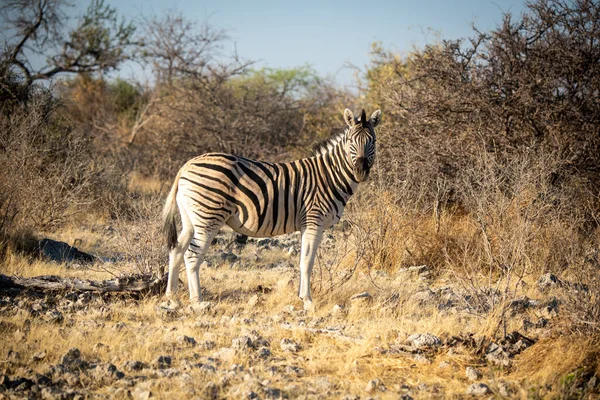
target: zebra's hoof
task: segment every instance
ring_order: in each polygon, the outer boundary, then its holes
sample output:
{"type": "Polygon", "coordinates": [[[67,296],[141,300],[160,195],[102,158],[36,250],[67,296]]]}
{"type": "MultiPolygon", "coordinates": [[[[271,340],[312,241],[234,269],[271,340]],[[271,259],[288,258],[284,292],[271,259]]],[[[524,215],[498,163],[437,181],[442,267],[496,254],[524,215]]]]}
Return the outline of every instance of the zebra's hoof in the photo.
{"type": "Polygon", "coordinates": [[[313,312],[315,311],[315,307],[312,301],[310,300],[304,300],[304,310],[307,312],[313,312]]]}
{"type": "Polygon", "coordinates": [[[194,302],[189,306],[190,311],[194,314],[204,314],[210,311],[212,307],[212,303],[207,301],[203,301],[199,302],[194,302]]]}

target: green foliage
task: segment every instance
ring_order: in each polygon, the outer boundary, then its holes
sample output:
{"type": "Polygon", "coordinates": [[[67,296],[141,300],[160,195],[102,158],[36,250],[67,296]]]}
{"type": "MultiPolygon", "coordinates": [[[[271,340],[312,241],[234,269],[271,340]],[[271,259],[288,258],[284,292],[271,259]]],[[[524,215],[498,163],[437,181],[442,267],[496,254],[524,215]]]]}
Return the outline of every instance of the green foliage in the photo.
{"type": "Polygon", "coordinates": [[[244,74],[232,80],[232,86],[239,88],[243,88],[248,91],[260,91],[267,89],[272,91],[278,94],[282,97],[288,97],[295,100],[298,100],[307,95],[321,84],[322,80],[317,73],[312,67],[305,65],[305,66],[290,68],[272,68],[250,69],[244,74]]]}
{"type": "Polygon", "coordinates": [[[106,71],[116,68],[120,63],[130,58],[126,48],[135,44],[133,38],[135,27],[132,22],[119,21],[116,10],[105,4],[103,0],[92,0],[86,12],[76,28],[69,33],[69,40],[64,43],[64,49],[61,53],[49,58],[48,63],[64,70],[74,72],[99,70],[106,71]]]}
{"type": "Polygon", "coordinates": [[[140,101],[141,94],[138,88],[130,83],[120,78],[116,78],[113,82],[109,83],[109,92],[117,112],[127,112],[136,109],[140,101]]]}

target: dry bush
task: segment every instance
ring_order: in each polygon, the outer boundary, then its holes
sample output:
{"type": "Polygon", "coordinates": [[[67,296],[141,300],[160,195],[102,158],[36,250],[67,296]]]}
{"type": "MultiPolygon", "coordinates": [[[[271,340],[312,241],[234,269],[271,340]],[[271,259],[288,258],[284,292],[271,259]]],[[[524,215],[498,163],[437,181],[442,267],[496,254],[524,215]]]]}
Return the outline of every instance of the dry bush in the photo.
{"type": "Polygon", "coordinates": [[[116,249],[126,264],[132,266],[136,273],[147,274],[154,274],[158,276],[162,276],[168,263],[168,254],[161,226],[161,213],[164,200],[164,196],[161,190],[146,192],[134,191],[128,193],[126,200],[127,207],[117,205],[113,208],[114,220],[114,227],[118,241],[116,249]]]}
{"type": "Polygon", "coordinates": [[[101,207],[124,189],[123,176],[104,160],[98,162],[90,145],[78,129],[62,119],[57,111],[59,105],[48,91],[38,88],[34,88],[27,103],[16,106],[8,113],[0,115],[0,162],[4,169],[0,180],[2,241],[6,244],[10,236],[19,231],[31,229],[37,231],[60,225],[77,213],[101,207]]]}
{"type": "MultiPolygon", "coordinates": [[[[498,30],[487,33],[477,31],[469,41],[444,41],[403,57],[374,45],[372,66],[368,72],[368,98],[389,116],[378,131],[378,167],[373,199],[364,202],[377,216],[364,215],[365,243],[371,243],[378,262],[386,265],[387,252],[395,255],[391,265],[399,266],[402,258],[401,243],[409,250],[433,248],[430,254],[443,255],[429,259],[435,269],[451,271],[478,305],[476,309],[493,315],[495,320],[504,321],[507,302],[523,293],[521,281],[535,281],[540,274],[550,272],[562,276],[576,276],[582,284],[595,288],[592,264],[584,261],[596,242],[599,202],[598,182],[599,142],[597,132],[600,110],[594,94],[600,90],[598,64],[589,62],[600,54],[599,5],[588,0],[566,1],[532,1],[526,14],[517,19],[507,14],[498,30]],[[406,230],[411,223],[418,223],[422,229],[406,230]],[[385,207],[382,198],[392,199],[385,207]],[[403,223],[394,223],[393,214],[403,223]]],[[[571,314],[579,330],[584,324],[575,321],[595,321],[597,290],[573,295],[580,310],[571,314]]]]}

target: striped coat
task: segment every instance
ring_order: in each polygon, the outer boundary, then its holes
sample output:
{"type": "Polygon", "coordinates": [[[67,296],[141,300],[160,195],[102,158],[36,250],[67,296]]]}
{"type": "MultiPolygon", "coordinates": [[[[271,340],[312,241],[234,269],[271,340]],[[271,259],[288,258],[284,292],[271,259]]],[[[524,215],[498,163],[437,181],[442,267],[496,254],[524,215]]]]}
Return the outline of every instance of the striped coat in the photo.
{"type": "Polygon", "coordinates": [[[185,260],[191,299],[197,302],[200,298],[198,271],[199,266],[213,238],[223,225],[227,224],[234,230],[247,236],[266,237],[298,231],[302,231],[302,238],[300,296],[304,301],[306,309],[311,307],[310,276],[315,256],[323,231],[340,220],[347,202],[359,183],[367,178],[375,156],[375,138],[374,127],[379,123],[381,114],[378,110],[367,120],[363,109],[362,116],[356,120],[350,110],[345,110],[344,117],[348,125],[346,131],[331,139],[312,157],[286,163],[262,162],[228,154],[210,153],[191,159],[180,169],[164,208],[164,219],[170,251],[169,276],[167,295],[174,293],[177,287],[177,275],[181,262],[185,260]],[[177,236],[175,224],[177,204],[182,222],[182,232],[177,236]]]}

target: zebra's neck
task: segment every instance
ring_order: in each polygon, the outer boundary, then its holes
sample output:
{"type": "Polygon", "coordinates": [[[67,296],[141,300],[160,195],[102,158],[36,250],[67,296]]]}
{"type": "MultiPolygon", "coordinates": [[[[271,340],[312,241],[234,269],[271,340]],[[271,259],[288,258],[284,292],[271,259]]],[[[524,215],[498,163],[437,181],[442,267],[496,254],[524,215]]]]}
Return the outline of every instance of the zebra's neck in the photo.
{"type": "Polygon", "coordinates": [[[345,135],[341,135],[335,143],[330,143],[326,151],[322,151],[313,157],[318,160],[318,164],[325,167],[319,169],[324,178],[324,180],[331,189],[335,190],[345,198],[345,202],[355,192],[358,185],[358,182],[354,176],[353,169],[347,158],[345,149],[346,141],[345,135]]]}

